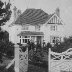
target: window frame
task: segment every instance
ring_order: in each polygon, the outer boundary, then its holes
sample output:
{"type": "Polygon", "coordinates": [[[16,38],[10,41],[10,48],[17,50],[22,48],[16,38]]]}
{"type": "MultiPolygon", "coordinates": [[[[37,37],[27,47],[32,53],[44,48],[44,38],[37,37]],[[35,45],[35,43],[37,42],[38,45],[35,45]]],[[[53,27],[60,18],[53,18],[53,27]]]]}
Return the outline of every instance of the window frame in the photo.
{"type": "Polygon", "coordinates": [[[35,27],[35,31],[40,31],[40,26],[36,25],[35,27]]]}
{"type": "Polygon", "coordinates": [[[23,44],[28,43],[29,39],[30,41],[30,36],[20,36],[20,43],[23,44]]]}
{"type": "Polygon", "coordinates": [[[25,25],[26,26],[23,26],[22,30],[29,30],[29,26],[25,25]]]}
{"type": "Polygon", "coordinates": [[[57,25],[51,25],[50,28],[51,31],[57,31],[57,25]]]}
{"type": "Polygon", "coordinates": [[[50,36],[50,42],[55,44],[61,42],[61,37],[57,36],[50,36]],[[54,39],[55,42],[53,42],[54,39]]]}

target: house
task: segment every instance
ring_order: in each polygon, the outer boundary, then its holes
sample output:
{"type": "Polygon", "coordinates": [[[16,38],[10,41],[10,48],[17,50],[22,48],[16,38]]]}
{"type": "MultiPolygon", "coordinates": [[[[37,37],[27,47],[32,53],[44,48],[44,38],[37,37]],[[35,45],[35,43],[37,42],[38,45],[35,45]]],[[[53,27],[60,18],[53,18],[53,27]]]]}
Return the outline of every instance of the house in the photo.
{"type": "Polygon", "coordinates": [[[47,44],[49,41],[52,45],[54,43],[55,44],[56,42],[60,42],[63,41],[64,33],[63,35],[64,31],[64,24],[60,17],[60,11],[58,7],[53,14],[48,14],[42,10],[40,9],[26,9],[21,15],[20,11],[17,11],[16,7],[14,10],[14,18],[15,22],[14,20],[14,25],[19,26],[21,26],[21,30],[20,31],[16,36],[14,40],[17,38],[17,42],[23,44],[25,44],[29,42],[27,41],[37,42],[41,44],[42,44],[44,40],[47,44]]]}

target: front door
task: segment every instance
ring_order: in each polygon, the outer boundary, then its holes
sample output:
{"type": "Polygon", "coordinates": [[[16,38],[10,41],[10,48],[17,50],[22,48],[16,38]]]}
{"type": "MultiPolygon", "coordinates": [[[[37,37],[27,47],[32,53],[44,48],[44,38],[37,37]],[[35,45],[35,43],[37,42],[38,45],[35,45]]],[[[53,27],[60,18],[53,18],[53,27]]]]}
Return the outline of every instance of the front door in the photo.
{"type": "Polygon", "coordinates": [[[41,36],[37,36],[37,41],[40,45],[41,43],[41,36]]]}

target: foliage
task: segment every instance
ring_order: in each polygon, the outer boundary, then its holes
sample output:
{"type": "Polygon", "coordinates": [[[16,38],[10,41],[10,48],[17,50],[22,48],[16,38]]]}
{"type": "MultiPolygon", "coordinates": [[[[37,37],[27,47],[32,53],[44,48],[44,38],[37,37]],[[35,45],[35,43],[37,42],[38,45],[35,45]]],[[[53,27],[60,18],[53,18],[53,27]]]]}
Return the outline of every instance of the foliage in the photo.
{"type": "MultiPolygon", "coordinates": [[[[1,31],[0,34],[0,53],[3,54],[4,53],[8,55],[9,56],[13,56],[14,54],[14,44],[10,42],[9,41],[9,33],[6,31],[1,31]]],[[[1,59],[1,55],[0,57],[1,59]]]]}
{"type": "Polygon", "coordinates": [[[11,42],[6,42],[8,43],[4,45],[6,45],[5,51],[8,56],[14,56],[14,44],[11,42]]]}
{"type": "Polygon", "coordinates": [[[0,52],[3,53],[7,54],[9,56],[13,56],[14,54],[14,44],[8,41],[2,41],[1,39],[0,44],[0,52]]]}
{"type": "Polygon", "coordinates": [[[35,48],[35,44],[32,42],[28,42],[28,50],[34,49],[35,48]]]}
{"type": "Polygon", "coordinates": [[[29,44],[28,48],[30,49],[29,52],[29,58],[32,62],[37,63],[41,62],[44,63],[42,62],[47,61],[48,54],[47,50],[48,51],[47,45],[46,47],[42,47],[41,45],[37,43],[37,45],[33,44],[35,43],[30,43],[32,44],[29,44]],[[30,46],[31,45],[33,46],[30,46]],[[30,47],[32,48],[29,48],[30,47]],[[35,48],[36,48],[36,49],[35,50],[35,48]]]}
{"type": "Polygon", "coordinates": [[[48,67],[44,67],[44,65],[39,66],[41,65],[37,65],[29,64],[28,67],[28,71],[26,72],[48,72],[48,67]]]}
{"type": "Polygon", "coordinates": [[[5,41],[9,41],[9,33],[6,31],[1,31],[0,34],[0,40],[5,41]]]}
{"type": "MultiPolygon", "coordinates": [[[[0,52],[3,53],[7,53],[9,55],[13,54],[11,52],[13,51],[13,47],[14,48],[12,43],[10,42],[9,41],[9,33],[6,31],[2,31],[1,26],[5,25],[6,22],[10,19],[11,15],[11,13],[12,13],[10,8],[11,4],[10,5],[10,0],[9,1],[8,3],[4,2],[1,1],[3,0],[0,0],[0,52]],[[10,50],[10,54],[8,53],[10,50]]],[[[0,58],[1,58],[1,57],[0,56],[0,58]]]]}
{"type": "Polygon", "coordinates": [[[56,43],[52,49],[54,52],[59,52],[60,53],[66,51],[67,49],[72,48],[72,37],[66,38],[65,36],[64,41],[64,42],[59,43],[61,44],[56,43]]]}
{"type": "Polygon", "coordinates": [[[0,22],[0,26],[4,25],[5,23],[6,22],[10,19],[11,15],[12,11],[11,13],[10,6],[11,6],[10,1],[6,4],[6,2],[4,3],[0,0],[0,18],[1,16],[0,22]],[[4,7],[4,5],[5,5],[5,6],[4,7]]]}

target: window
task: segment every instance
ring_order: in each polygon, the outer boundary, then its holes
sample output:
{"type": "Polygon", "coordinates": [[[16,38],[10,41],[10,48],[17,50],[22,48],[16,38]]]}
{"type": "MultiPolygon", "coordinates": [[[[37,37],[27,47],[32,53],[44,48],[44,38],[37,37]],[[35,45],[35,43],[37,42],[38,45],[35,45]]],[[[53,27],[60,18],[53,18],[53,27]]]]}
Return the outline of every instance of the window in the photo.
{"type": "Polygon", "coordinates": [[[40,30],[40,26],[35,26],[35,30],[38,31],[40,30]]]}
{"type": "Polygon", "coordinates": [[[29,27],[27,26],[23,26],[22,30],[28,30],[29,27]]]}
{"type": "Polygon", "coordinates": [[[20,36],[20,42],[21,44],[26,43],[28,43],[30,39],[30,36],[20,36]]]}
{"type": "Polygon", "coordinates": [[[57,26],[55,25],[51,25],[51,31],[56,31],[57,30],[57,26]]]}
{"type": "Polygon", "coordinates": [[[61,37],[51,36],[50,38],[50,42],[55,44],[56,43],[62,42],[61,41],[61,37]]]}

